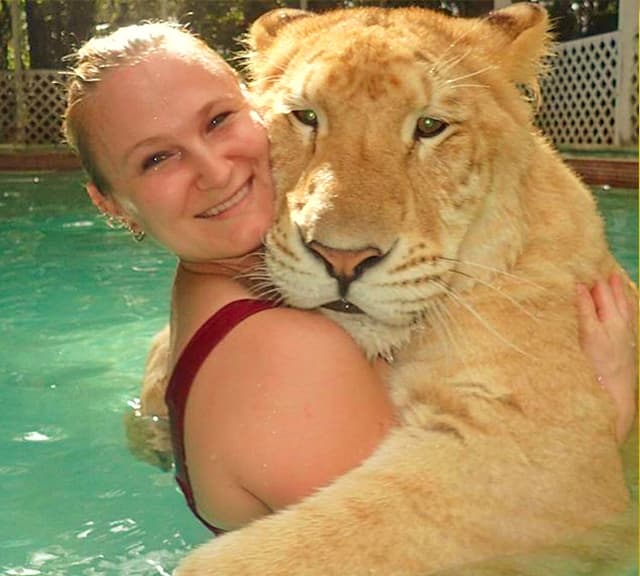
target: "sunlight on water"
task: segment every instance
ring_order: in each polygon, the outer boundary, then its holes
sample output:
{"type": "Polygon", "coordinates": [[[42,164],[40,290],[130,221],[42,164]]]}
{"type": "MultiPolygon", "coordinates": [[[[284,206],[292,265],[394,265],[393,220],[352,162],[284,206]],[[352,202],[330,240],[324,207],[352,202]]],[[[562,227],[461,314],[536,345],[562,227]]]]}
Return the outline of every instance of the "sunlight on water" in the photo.
{"type": "Polygon", "coordinates": [[[0,175],[0,204],[2,271],[0,305],[3,312],[4,345],[0,353],[0,391],[5,411],[0,422],[0,518],[0,574],[40,574],[50,576],[99,575],[166,575],[188,548],[209,538],[209,533],[194,522],[174,484],[172,476],[134,459],[127,450],[122,421],[128,403],[137,393],[148,340],[165,322],[174,260],[149,241],[137,246],[124,232],[108,230],[85,198],[78,174],[0,175]]]}
{"type": "Polygon", "coordinates": [[[607,236],[614,254],[627,270],[634,281],[638,283],[638,190],[620,190],[607,187],[598,187],[594,191],[600,209],[605,217],[605,225],[607,236]]]}
{"type": "MultiPolygon", "coordinates": [[[[0,429],[0,573],[15,576],[167,575],[187,549],[209,538],[209,533],[193,518],[176,489],[171,475],[135,460],[127,450],[122,418],[137,393],[148,339],[165,324],[174,260],[151,242],[135,243],[124,232],[108,230],[85,198],[78,173],[64,174],[0,174],[0,253],[2,257],[2,281],[0,285],[3,343],[0,353],[0,392],[4,409],[0,429]]],[[[620,191],[608,191],[598,196],[615,250],[637,281],[637,197],[620,191]]]]}

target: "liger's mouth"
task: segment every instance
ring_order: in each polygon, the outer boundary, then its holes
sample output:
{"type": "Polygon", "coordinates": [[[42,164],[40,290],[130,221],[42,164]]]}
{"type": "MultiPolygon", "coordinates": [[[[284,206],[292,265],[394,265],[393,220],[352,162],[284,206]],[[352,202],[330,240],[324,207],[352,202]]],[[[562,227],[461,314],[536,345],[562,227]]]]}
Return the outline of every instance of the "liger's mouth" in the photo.
{"type": "Polygon", "coordinates": [[[251,189],[252,178],[230,197],[222,202],[197,215],[198,218],[208,218],[216,216],[228,210],[239,203],[246,198],[251,189]]]}
{"type": "Polygon", "coordinates": [[[342,299],[341,300],[337,300],[323,304],[321,307],[335,311],[348,314],[364,314],[364,311],[354,304],[346,300],[342,299]]]}

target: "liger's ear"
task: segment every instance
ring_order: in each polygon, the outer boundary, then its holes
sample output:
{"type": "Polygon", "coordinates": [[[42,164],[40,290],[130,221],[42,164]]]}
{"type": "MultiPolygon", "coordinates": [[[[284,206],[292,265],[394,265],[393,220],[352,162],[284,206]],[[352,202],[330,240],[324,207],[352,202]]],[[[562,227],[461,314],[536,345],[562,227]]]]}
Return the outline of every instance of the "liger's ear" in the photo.
{"type": "Polygon", "coordinates": [[[268,12],[259,17],[250,27],[248,35],[248,44],[251,50],[257,52],[261,52],[268,48],[279,33],[284,27],[293,21],[308,17],[312,17],[314,14],[306,11],[293,9],[277,9],[268,12]]]}
{"type": "Polygon", "coordinates": [[[540,4],[524,3],[518,3],[506,8],[492,12],[483,20],[483,45],[492,53],[492,58],[513,83],[537,86],[537,78],[545,68],[544,57],[551,53],[552,43],[549,20],[546,10],[540,4]]]}

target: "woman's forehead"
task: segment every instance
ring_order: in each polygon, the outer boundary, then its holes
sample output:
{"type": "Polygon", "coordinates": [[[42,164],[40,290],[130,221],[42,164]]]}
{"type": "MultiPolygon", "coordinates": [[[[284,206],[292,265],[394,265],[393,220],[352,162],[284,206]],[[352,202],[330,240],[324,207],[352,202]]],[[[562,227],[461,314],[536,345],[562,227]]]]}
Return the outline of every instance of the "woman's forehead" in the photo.
{"type": "Polygon", "coordinates": [[[107,76],[111,74],[121,72],[135,77],[136,74],[150,74],[160,77],[164,75],[168,77],[188,74],[201,75],[209,75],[213,78],[227,80],[233,80],[237,82],[236,75],[228,64],[214,53],[174,51],[169,51],[160,49],[146,55],[139,60],[128,65],[113,68],[107,76]]]}
{"type": "Polygon", "coordinates": [[[241,95],[240,86],[235,75],[225,64],[221,65],[213,61],[192,60],[169,54],[153,54],[144,60],[132,65],[112,69],[94,91],[94,101],[107,115],[110,110],[121,111],[121,107],[151,106],[160,101],[168,105],[185,105],[190,101],[204,97],[213,99],[241,95]]]}
{"type": "Polygon", "coordinates": [[[244,99],[235,75],[224,65],[210,66],[208,62],[204,63],[170,55],[155,54],[149,58],[135,64],[114,69],[105,76],[85,105],[82,122],[94,150],[105,163],[112,162],[118,165],[120,154],[144,140],[168,138],[179,135],[217,107],[217,102],[237,102],[240,98],[244,99]]]}

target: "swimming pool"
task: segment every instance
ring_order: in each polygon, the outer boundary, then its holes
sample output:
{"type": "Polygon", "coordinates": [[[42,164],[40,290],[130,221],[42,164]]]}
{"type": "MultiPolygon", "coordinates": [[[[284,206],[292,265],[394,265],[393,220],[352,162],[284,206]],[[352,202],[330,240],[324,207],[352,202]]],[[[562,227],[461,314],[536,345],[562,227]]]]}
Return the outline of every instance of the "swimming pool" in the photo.
{"type": "MultiPolygon", "coordinates": [[[[0,305],[3,315],[0,357],[0,397],[6,410],[0,422],[0,573],[4,575],[88,576],[109,575],[167,575],[186,549],[209,538],[209,533],[190,515],[170,474],[138,461],[127,451],[122,420],[128,402],[137,395],[148,340],[165,323],[174,260],[149,240],[137,245],[124,232],[108,230],[84,196],[79,173],[35,174],[0,174],[0,252],[2,259],[0,305]]],[[[638,207],[636,194],[611,189],[598,194],[615,252],[637,282],[638,274],[638,207]]]]}

